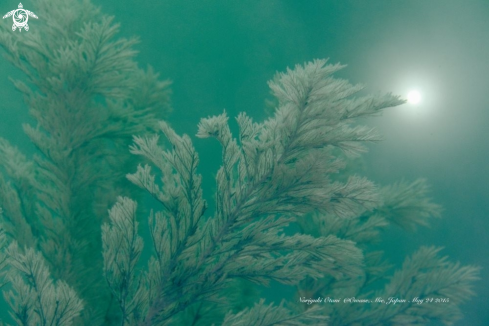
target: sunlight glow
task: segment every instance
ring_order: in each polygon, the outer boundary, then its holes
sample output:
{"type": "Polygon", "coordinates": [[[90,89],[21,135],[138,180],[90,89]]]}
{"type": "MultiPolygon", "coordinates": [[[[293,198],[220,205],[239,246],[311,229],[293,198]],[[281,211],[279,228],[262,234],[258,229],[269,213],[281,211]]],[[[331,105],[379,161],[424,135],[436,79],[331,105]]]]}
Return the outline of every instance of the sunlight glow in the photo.
{"type": "Polygon", "coordinates": [[[414,90],[413,90],[409,92],[407,96],[407,99],[410,104],[418,104],[421,100],[421,95],[418,91],[414,90]]]}

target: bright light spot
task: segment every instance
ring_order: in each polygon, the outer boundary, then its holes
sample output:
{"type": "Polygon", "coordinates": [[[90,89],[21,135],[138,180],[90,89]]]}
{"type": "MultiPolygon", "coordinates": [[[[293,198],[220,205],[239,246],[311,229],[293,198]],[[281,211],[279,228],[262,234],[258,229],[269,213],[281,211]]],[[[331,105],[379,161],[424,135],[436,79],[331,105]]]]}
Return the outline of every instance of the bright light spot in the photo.
{"type": "Polygon", "coordinates": [[[408,93],[407,98],[408,102],[412,104],[418,104],[421,100],[421,95],[418,91],[414,90],[408,93]]]}

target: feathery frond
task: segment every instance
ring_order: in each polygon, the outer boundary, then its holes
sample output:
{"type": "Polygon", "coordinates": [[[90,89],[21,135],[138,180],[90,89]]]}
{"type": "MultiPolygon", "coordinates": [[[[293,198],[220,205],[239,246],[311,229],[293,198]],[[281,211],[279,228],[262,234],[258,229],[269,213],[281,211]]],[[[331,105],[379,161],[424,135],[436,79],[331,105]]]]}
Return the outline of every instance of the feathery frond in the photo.
{"type": "Polygon", "coordinates": [[[267,305],[262,300],[253,307],[254,308],[244,310],[236,314],[229,314],[224,318],[223,326],[249,326],[253,325],[260,326],[273,326],[271,325],[288,326],[315,325],[327,325],[327,317],[322,315],[321,314],[319,305],[301,314],[292,315],[289,310],[283,307],[283,301],[279,306],[267,305]]]}
{"type": "Polygon", "coordinates": [[[12,310],[11,315],[19,325],[39,325],[43,326],[54,325],[61,326],[68,325],[72,325],[74,318],[78,317],[83,308],[83,302],[78,297],[75,291],[63,281],[58,280],[55,284],[51,279],[51,276],[42,256],[40,253],[36,253],[33,249],[27,249],[24,254],[15,241],[6,250],[6,254],[10,268],[7,278],[11,284],[12,289],[5,293],[5,297],[12,310]]]}

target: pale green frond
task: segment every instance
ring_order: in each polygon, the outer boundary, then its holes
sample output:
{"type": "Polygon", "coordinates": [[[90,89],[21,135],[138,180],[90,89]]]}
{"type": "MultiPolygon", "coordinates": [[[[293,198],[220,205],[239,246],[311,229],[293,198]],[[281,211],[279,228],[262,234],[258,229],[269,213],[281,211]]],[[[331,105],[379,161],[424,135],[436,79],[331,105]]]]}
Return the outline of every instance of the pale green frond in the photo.
{"type": "Polygon", "coordinates": [[[171,111],[170,101],[171,89],[170,90],[171,81],[167,80],[160,80],[160,75],[149,65],[146,70],[139,69],[132,74],[131,79],[137,87],[132,87],[132,91],[128,97],[129,103],[134,106],[136,112],[141,116],[145,118],[159,119],[161,117],[166,117],[171,111]]]}
{"type": "MultiPolygon", "coordinates": [[[[351,108],[351,96],[362,90],[362,86],[353,86],[343,80],[332,78],[331,74],[342,68],[342,65],[326,65],[326,60],[315,60],[315,61],[278,75],[269,85],[281,105],[276,112],[276,119],[280,124],[276,127],[279,131],[285,156],[295,156],[305,149],[320,148],[328,146],[337,146],[355,154],[363,149],[355,143],[378,140],[378,136],[370,129],[357,126],[348,129],[351,118],[369,114],[375,114],[385,108],[398,105],[404,102],[389,94],[382,97],[377,97],[373,100],[358,100],[353,108],[351,108]]],[[[265,125],[274,126],[271,121],[265,125]]]]}
{"type": "Polygon", "coordinates": [[[75,318],[77,318],[83,309],[83,302],[78,297],[75,291],[63,281],[53,282],[48,269],[41,254],[36,252],[32,249],[27,249],[24,254],[15,241],[7,248],[6,252],[10,269],[8,273],[8,278],[12,285],[12,289],[6,293],[6,299],[12,310],[11,314],[18,323],[24,325],[40,325],[44,326],[51,325],[72,325],[75,318]]]}
{"type": "Polygon", "coordinates": [[[129,147],[132,154],[136,155],[140,155],[145,157],[160,169],[165,171],[168,169],[165,165],[164,157],[163,155],[164,151],[158,146],[159,136],[155,135],[151,137],[145,137],[133,136],[133,144],[129,147]]]}
{"type": "Polygon", "coordinates": [[[388,96],[379,101],[365,100],[352,106],[350,97],[362,88],[330,76],[342,66],[326,66],[324,61],[318,60],[277,76],[270,86],[279,100],[280,106],[273,117],[261,124],[255,123],[243,113],[237,119],[240,128],[238,140],[232,137],[226,113],[200,120],[197,137],[204,138],[215,137],[222,145],[222,167],[216,172],[215,216],[201,219],[205,207],[201,198],[200,177],[195,172],[199,160],[188,136],[179,137],[164,121],[159,125],[170,145],[168,150],[162,150],[157,137],[135,137],[131,152],[145,157],[160,170],[152,175],[149,167],[141,168],[128,178],[136,184],[146,189],[163,204],[164,210],[150,215],[151,233],[156,254],[151,260],[148,281],[159,289],[145,317],[147,322],[164,323],[184,309],[190,300],[214,300],[231,278],[243,278],[262,284],[274,280],[287,284],[296,284],[308,276],[317,279],[332,275],[340,279],[363,276],[361,252],[350,242],[333,237],[279,236],[285,226],[308,212],[320,210],[340,218],[350,218],[371,211],[382,203],[374,184],[363,178],[353,176],[344,183],[330,181],[330,175],[344,169],[344,163],[332,148],[341,146],[345,151],[358,152],[361,148],[355,144],[376,140],[377,136],[368,128],[348,125],[354,117],[376,113],[390,104],[398,104],[397,98],[388,96]],[[162,175],[162,186],[156,185],[155,175],[162,175]],[[350,112],[343,108],[350,105],[350,112]],[[158,277],[168,280],[165,284],[158,277]]]}
{"type": "MultiPolygon", "coordinates": [[[[35,12],[41,18],[29,32],[22,35],[16,34],[0,23],[0,44],[8,58],[24,75],[13,83],[22,94],[31,115],[35,121],[33,125],[25,125],[24,130],[38,150],[34,159],[31,198],[20,193],[21,188],[11,176],[9,180],[24,206],[20,210],[31,226],[53,275],[74,287],[86,303],[82,318],[85,323],[102,324],[111,308],[111,293],[104,285],[101,228],[108,206],[113,203],[117,195],[136,195],[137,189],[128,187],[123,175],[136,167],[135,157],[125,150],[131,141],[132,134],[143,134],[156,129],[157,123],[169,110],[168,82],[161,81],[151,68],[145,70],[139,69],[135,59],[135,40],[120,37],[118,24],[111,17],[103,16],[89,1],[67,0],[37,0],[35,12]]],[[[7,154],[17,163],[18,172],[29,165],[21,164],[20,157],[11,151],[7,154]]],[[[18,220],[20,215],[8,212],[7,218],[18,220]]],[[[12,199],[10,212],[19,205],[12,199]]],[[[14,194],[11,190],[10,195],[3,197],[10,200],[14,194]]],[[[27,242],[19,236],[23,246],[27,242]]],[[[19,227],[17,233],[26,233],[19,227]]]]}
{"type": "MultiPolygon", "coordinates": [[[[8,243],[7,236],[4,229],[0,227],[0,289],[4,287],[8,282],[7,278],[6,280],[6,275],[8,263],[8,257],[5,251],[8,246],[8,243]]],[[[1,207],[0,208],[0,220],[3,220],[3,211],[1,207]]]]}
{"type": "Polygon", "coordinates": [[[123,322],[134,322],[138,320],[144,308],[148,304],[141,281],[141,277],[136,270],[136,266],[139,260],[143,246],[143,240],[138,234],[138,223],[136,220],[136,214],[137,204],[133,201],[127,198],[119,197],[117,203],[113,206],[109,212],[110,223],[102,225],[102,235],[105,279],[117,301],[121,310],[123,322]]]}
{"type": "Polygon", "coordinates": [[[321,314],[321,310],[319,305],[315,306],[300,314],[295,314],[285,307],[283,301],[279,306],[275,306],[272,304],[266,305],[263,299],[253,307],[249,309],[246,309],[236,314],[229,313],[224,319],[223,326],[270,326],[274,325],[279,326],[291,326],[314,325],[328,325],[327,321],[328,317],[321,314]]]}
{"type": "Polygon", "coordinates": [[[370,251],[365,253],[365,266],[366,280],[365,285],[368,285],[377,281],[384,279],[388,271],[394,266],[383,258],[384,252],[382,251],[370,251]]]}
{"type": "Polygon", "coordinates": [[[431,198],[427,196],[429,189],[428,185],[424,179],[419,179],[411,183],[404,181],[382,188],[382,195],[384,204],[378,208],[378,213],[385,217],[389,221],[398,225],[404,229],[412,231],[415,230],[417,225],[428,226],[429,218],[440,216],[442,210],[440,206],[432,202],[431,198]]]}
{"type": "Polygon", "coordinates": [[[457,263],[448,262],[448,257],[439,257],[438,254],[441,248],[429,247],[422,247],[411,257],[406,259],[401,269],[395,272],[390,282],[380,294],[385,297],[412,298],[408,303],[394,307],[384,308],[378,313],[383,315],[386,323],[391,323],[395,325],[405,324],[411,321],[423,321],[437,319],[447,324],[451,324],[462,316],[458,305],[473,296],[472,285],[474,281],[478,280],[479,268],[472,266],[461,266],[457,263]],[[425,300],[423,305],[411,300],[416,298],[425,300]]]}
{"type": "Polygon", "coordinates": [[[358,216],[367,210],[371,210],[379,205],[380,201],[376,188],[373,183],[366,179],[356,176],[354,176],[349,178],[345,184],[337,183],[332,184],[329,195],[325,198],[329,198],[329,202],[326,202],[326,211],[339,217],[347,217],[358,216]]]}
{"type": "Polygon", "coordinates": [[[18,191],[13,187],[11,183],[6,181],[0,172],[0,207],[3,207],[3,212],[1,222],[3,227],[10,237],[16,239],[24,245],[33,245],[36,241],[33,235],[31,226],[23,213],[25,212],[21,198],[18,191]]]}
{"type": "Polygon", "coordinates": [[[315,278],[330,275],[339,279],[345,275],[354,276],[362,274],[363,258],[361,252],[352,242],[339,239],[333,236],[317,238],[305,235],[296,235],[292,237],[278,236],[268,233],[257,232],[254,236],[249,236],[248,245],[233,255],[237,257],[226,266],[227,274],[245,278],[251,280],[263,282],[262,275],[268,275],[273,279],[276,275],[280,275],[279,281],[286,283],[295,284],[303,279],[306,275],[315,278]],[[295,273],[296,266],[302,269],[303,273],[295,273]],[[280,254],[284,252],[290,252],[287,256],[280,254]],[[283,278],[284,273],[289,278],[283,278]],[[253,270],[259,273],[254,274],[253,270]]]}
{"type": "Polygon", "coordinates": [[[4,139],[0,137],[0,164],[7,178],[4,178],[3,173],[0,172],[0,207],[4,207],[4,217],[9,221],[4,226],[9,234],[16,239],[23,245],[32,246],[36,241],[32,234],[38,232],[39,225],[33,216],[35,211],[35,169],[33,163],[27,160],[25,156],[16,148],[11,145],[4,139]]]}
{"type": "Polygon", "coordinates": [[[197,137],[202,138],[214,137],[219,139],[220,138],[229,136],[228,122],[228,118],[225,112],[220,115],[201,119],[198,126],[198,132],[196,135],[197,137]]]}
{"type": "MultiPolygon", "coordinates": [[[[136,53],[132,48],[136,40],[121,40],[111,41],[118,32],[118,25],[112,24],[112,18],[104,17],[100,23],[88,22],[77,34],[80,38],[79,42],[72,51],[74,52],[74,62],[79,68],[78,74],[86,75],[86,86],[89,91],[111,97],[125,97],[123,90],[127,88],[131,85],[131,81],[127,79],[126,72],[131,71],[135,69],[135,62],[132,60],[136,53]]],[[[67,58],[63,53],[58,58],[67,58]]],[[[68,80],[74,76],[65,76],[68,80]]],[[[63,64],[58,64],[61,69],[63,64]]],[[[75,79],[70,81],[74,83],[75,79]]]]}
{"type": "Polygon", "coordinates": [[[34,178],[34,170],[33,163],[27,160],[24,154],[23,154],[16,148],[10,145],[8,141],[0,137],[0,163],[3,169],[5,170],[9,177],[13,179],[18,186],[26,191],[28,186],[34,178]]]}

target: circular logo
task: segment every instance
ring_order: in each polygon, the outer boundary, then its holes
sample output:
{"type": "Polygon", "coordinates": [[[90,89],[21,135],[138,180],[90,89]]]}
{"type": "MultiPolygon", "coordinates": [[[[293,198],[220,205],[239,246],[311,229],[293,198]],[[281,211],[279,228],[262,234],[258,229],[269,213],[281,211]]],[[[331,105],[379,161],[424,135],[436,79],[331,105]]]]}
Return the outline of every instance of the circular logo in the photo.
{"type": "Polygon", "coordinates": [[[14,14],[13,16],[14,24],[15,24],[19,27],[22,27],[26,25],[28,20],[28,16],[25,10],[21,9],[17,9],[14,14]]]}

